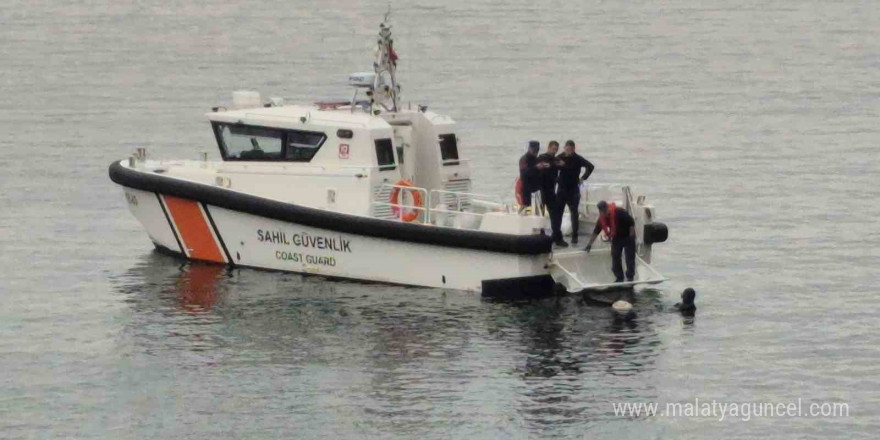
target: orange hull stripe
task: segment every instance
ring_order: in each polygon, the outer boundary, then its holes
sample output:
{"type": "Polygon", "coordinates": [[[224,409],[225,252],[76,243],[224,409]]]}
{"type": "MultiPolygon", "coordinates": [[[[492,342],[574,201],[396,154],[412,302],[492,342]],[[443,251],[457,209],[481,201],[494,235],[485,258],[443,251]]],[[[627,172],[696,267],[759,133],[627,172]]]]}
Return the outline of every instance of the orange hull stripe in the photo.
{"type": "Polygon", "coordinates": [[[197,202],[172,196],[163,196],[166,205],[179,233],[189,258],[221,263],[225,262],[222,253],[213,236],[197,202]]]}

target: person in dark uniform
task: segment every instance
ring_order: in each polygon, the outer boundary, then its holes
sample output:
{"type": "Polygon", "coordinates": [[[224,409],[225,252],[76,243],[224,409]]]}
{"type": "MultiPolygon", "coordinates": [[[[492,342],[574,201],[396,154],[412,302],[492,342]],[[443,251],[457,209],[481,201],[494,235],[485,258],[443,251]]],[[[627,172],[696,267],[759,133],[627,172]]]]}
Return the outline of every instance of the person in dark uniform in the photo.
{"type": "Polygon", "coordinates": [[[531,206],[531,194],[539,189],[541,185],[541,172],[548,168],[548,164],[538,162],[537,156],[540,146],[538,141],[529,141],[527,151],[519,160],[519,165],[521,184],[521,195],[523,203],[520,208],[520,212],[524,211],[526,207],[531,206]]]}
{"type": "MultiPolygon", "coordinates": [[[[559,211],[560,225],[565,206],[568,206],[571,215],[572,233],[572,243],[576,245],[578,241],[579,215],[578,208],[580,200],[580,191],[579,184],[584,182],[591,174],[595,168],[593,164],[575,152],[575,143],[571,140],[567,140],[562,155],[556,156],[563,162],[559,168],[558,185],[556,200],[559,205],[559,211]],[[580,174],[582,167],[585,171],[582,176],[580,174]]],[[[560,233],[559,241],[563,241],[560,233]]]]}
{"type": "Polygon", "coordinates": [[[569,246],[562,238],[561,228],[562,210],[565,206],[559,204],[556,199],[556,188],[560,165],[564,163],[556,156],[560,145],[557,141],[553,140],[548,143],[546,152],[538,156],[538,162],[548,164],[547,168],[543,170],[541,184],[541,198],[544,209],[548,212],[551,221],[552,237],[557,246],[564,247],[569,246]]]}
{"type": "Polygon", "coordinates": [[[625,253],[626,263],[626,281],[632,281],[635,274],[635,222],[633,218],[625,209],[616,207],[614,203],[610,205],[604,201],[600,201],[597,205],[599,212],[599,218],[597,222],[585,251],[589,253],[592,245],[599,233],[604,230],[611,241],[612,271],[616,278],[615,282],[622,282],[624,278],[621,260],[622,253],[625,253]]]}

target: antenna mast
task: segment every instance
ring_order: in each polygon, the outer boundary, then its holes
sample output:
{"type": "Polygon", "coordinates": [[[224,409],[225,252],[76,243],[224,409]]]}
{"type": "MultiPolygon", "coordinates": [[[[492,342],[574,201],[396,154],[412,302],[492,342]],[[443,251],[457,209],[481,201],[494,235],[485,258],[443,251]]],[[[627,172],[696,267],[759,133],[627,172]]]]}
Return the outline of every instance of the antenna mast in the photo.
{"type": "Polygon", "coordinates": [[[398,57],[393,48],[393,42],[389,20],[391,13],[390,4],[387,12],[386,12],[378,34],[378,48],[374,68],[376,75],[373,90],[374,95],[378,95],[385,99],[381,100],[377,100],[386,110],[396,112],[398,109],[398,97],[400,88],[396,80],[396,64],[398,57]],[[390,107],[383,103],[382,100],[390,100],[390,107]]]}

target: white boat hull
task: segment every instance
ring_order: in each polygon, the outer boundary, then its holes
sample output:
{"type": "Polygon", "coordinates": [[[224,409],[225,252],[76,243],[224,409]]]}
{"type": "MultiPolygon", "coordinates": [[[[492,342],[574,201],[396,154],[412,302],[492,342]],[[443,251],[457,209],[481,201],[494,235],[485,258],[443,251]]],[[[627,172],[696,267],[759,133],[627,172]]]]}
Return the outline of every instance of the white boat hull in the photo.
{"type": "Polygon", "coordinates": [[[317,275],[328,277],[480,292],[487,296],[514,297],[551,295],[557,283],[570,292],[593,289],[657,283],[666,280],[644,261],[638,258],[637,279],[628,283],[614,283],[610,270],[610,259],[601,245],[590,254],[573,250],[553,254],[549,236],[537,234],[521,235],[465,230],[364,217],[290,204],[144,170],[133,169],[116,162],[110,169],[111,179],[123,187],[130,210],[143,226],[157,248],[194,260],[223,264],[317,275]]]}
{"type": "Polygon", "coordinates": [[[498,282],[510,288],[509,280],[547,286],[549,254],[528,255],[457,248],[406,242],[345,233],[267,218],[177,197],[130,188],[124,188],[130,210],[144,227],[157,247],[191,259],[232,265],[351,279],[482,292],[486,286],[498,282]]]}

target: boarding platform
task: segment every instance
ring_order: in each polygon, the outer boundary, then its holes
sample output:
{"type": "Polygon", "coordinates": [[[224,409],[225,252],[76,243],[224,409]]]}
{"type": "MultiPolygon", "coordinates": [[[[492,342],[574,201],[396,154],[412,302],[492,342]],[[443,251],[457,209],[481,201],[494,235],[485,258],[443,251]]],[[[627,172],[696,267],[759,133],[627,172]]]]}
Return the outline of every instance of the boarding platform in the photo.
{"type": "Polygon", "coordinates": [[[570,293],[574,293],[591,290],[598,290],[631,288],[637,285],[661,283],[667,279],[637,255],[636,260],[636,273],[633,281],[625,282],[615,282],[615,278],[611,270],[611,255],[610,248],[593,249],[589,254],[581,249],[555,251],[551,257],[550,272],[554,280],[561,285],[570,293]]]}

